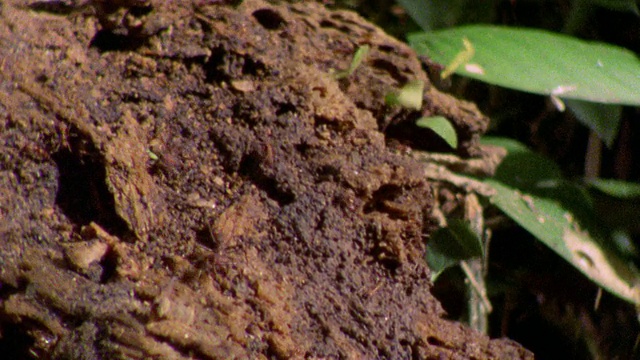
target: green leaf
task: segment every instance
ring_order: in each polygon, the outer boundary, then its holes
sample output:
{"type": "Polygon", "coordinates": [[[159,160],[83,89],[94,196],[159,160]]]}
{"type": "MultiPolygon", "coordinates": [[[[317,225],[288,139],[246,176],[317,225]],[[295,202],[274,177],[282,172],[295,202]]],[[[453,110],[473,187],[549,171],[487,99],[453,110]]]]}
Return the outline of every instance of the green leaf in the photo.
{"type": "Polygon", "coordinates": [[[353,73],[366,57],[370,49],[369,45],[364,45],[359,47],[356,51],[348,69],[343,71],[336,72],[334,75],[334,79],[340,79],[345,78],[352,75],[353,73]]]}
{"type": "Polygon", "coordinates": [[[587,3],[589,5],[598,5],[611,10],[618,11],[625,11],[637,14],[639,13],[637,3],[636,5],[636,0],[582,0],[581,2],[587,3]]]}
{"type": "Polygon", "coordinates": [[[398,2],[407,12],[418,25],[424,30],[430,30],[434,28],[434,24],[436,20],[433,15],[435,14],[433,2],[424,0],[399,0],[398,2]]]}
{"type": "Polygon", "coordinates": [[[607,147],[611,148],[618,133],[621,121],[622,109],[621,105],[602,104],[577,100],[566,99],[566,104],[569,108],[576,116],[579,121],[589,128],[597,133],[599,137],[603,140],[607,147]]]}
{"type": "Polygon", "coordinates": [[[625,199],[640,199],[640,183],[634,183],[612,179],[588,179],[587,184],[603,193],[616,198],[625,199]]]}
{"type": "Polygon", "coordinates": [[[562,172],[556,163],[540,154],[534,152],[518,141],[506,138],[492,137],[485,137],[480,141],[484,144],[499,146],[504,147],[508,153],[496,171],[494,178],[503,183],[517,188],[529,190],[539,187],[539,185],[562,178],[562,172]]]}
{"type": "Polygon", "coordinates": [[[430,117],[423,117],[417,120],[416,124],[421,127],[428,128],[432,130],[443,139],[447,142],[448,145],[455,149],[458,145],[458,141],[457,134],[454,127],[448,119],[444,117],[440,116],[434,116],[430,117]]]}
{"type": "Polygon", "coordinates": [[[468,38],[475,50],[475,55],[471,61],[456,69],[458,74],[492,84],[543,95],[552,95],[559,98],[584,100],[593,102],[640,106],[640,61],[634,53],[628,50],[608,44],[584,41],[572,37],[543,30],[493,26],[473,25],[426,33],[413,33],[408,36],[409,43],[420,54],[426,55],[436,62],[446,64],[450,62],[460,50],[459,45],[464,37],[468,38]]]}
{"type": "Polygon", "coordinates": [[[159,156],[153,152],[149,149],[147,149],[147,153],[150,159],[154,161],[158,161],[159,160],[159,156]]]}
{"type": "Polygon", "coordinates": [[[496,195],[491,198],[491,202],[507,215],[597,284],[622,298],[640,306],[640,275],[624,256],[605,245],[604,239],[611,240],[611,233],[601,225],[600,220],[596,217],[592,201],[588,194],[574,183],[562,179],[560,170],[555,163],[538,154],[534,153],[525,146],[515,140],[500,138],[485,138],[481,142],[505,147],[509,153],[498,168],[495,177],[484,181],[496,191],[496,195]]]}
{"type": "Polygon", "coordinates": [[[461,66],[468,63],[472,59],[475,54],[475,50],[473,46],[469,40],[464,36],[462,40],[463,45],[463,49],[458,52],[452,60],[447,65],[441,74],[441,78],[444,79],[448,77],[453,73],[461,66]]]}
{"type": "Polygon", "coordinates": [[[404,7],[407,13],[423,30],[428,31],[440,28],[449,28],[464,23],[482,23],[491,22],[494,18],[494,10],[501,0],[485,0],[481,1],[473,0],[398,0],[399,4],[404,7]]]}
{"type": "Polygon", "coordinates": [[[470,258],[483,256],[484,252],[482,242],[472,229],[468,223],[462,220],[454,219],[450,219],[447,227],[439,229],[432,234],[427,246],[426,260],[432,273],[432,281],[435,281],[440,274],[447,268],[457,265],[460,261],[470,259],[470,258]]]}
{"type": "Polygon", "coordinates": [[[528,231],[590,279],[597,284],[623,299],[640,306],[640,275],[634,267],[617,253],[604,246],[594,235],[587,231],[570,210],[561,202],[553,198],[543,197],[521,192],[496,180],[485,181],[496,190],[496,195],[490,200],[507,215],[528,231]]]}
{"type": "Polygon", "coordinates": [[[424,83],[419,80],[412,80],[405,85],[399,92],[395,93],[391,93],[387,94],[385,98],[385,102],[389,105],[398,105],[407,108],[416,110],[420,110],[422,106],[423,97],[424,83]]]}

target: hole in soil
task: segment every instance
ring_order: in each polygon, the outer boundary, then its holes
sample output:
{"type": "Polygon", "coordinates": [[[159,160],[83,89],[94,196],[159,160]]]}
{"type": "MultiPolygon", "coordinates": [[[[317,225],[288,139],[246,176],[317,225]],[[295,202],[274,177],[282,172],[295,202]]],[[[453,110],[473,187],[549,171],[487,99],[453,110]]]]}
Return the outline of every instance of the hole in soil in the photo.
{"type": "MultiPolygon", "coordinates": [[[[115,213],[115,202],[105,183],[106,171],[100,160],[94,155],[90,155],[91,149],[72,151],[66,149],[53,153],[53,158],[57,165],[59,173],[58,187],[55,202],[69,219],[78,225],[85,225],[94,222],[98,224],[110,233],[120,237],[131,234],[125,221],[115,213]],[[85,155],[79,155],[78,152],[86,152],[85,155]]],[[[76,143],[83,141],[76,139],[76,143]]]]}
{"type": "Polygon", "coordinates": [[[277,12],[271,9],[261,9],[256,11],[252,14],[255,19],[265,28],[269,30],[277,30],[287,23],[282,16],[277,12]]]}
{"type": "Polygon", "coordinates": [[[34,345],[34,339],[20,330],[25,328],[22,326],[16,326],[5,322],[5,326],[0,327],[0,334],[2,335],[0,338],[0,353],[4,359],[29,359],[33,358],[29,350],[34,345]]]}
{"type": "Polygon", "coordinates": [[[250,178],[257,187],[266,192],[269,197],[277,202],[281,207],[292,203],[295,199],[295,195],[278,187],[278,182],[274,179],[264,174],[262,169],[259,167],[262,160],[259,155],[250,154],[245,156],[241,161],[238,172],[241,174],[250,178]]]}
{"type": "Polygon", "coordinates": [[[255,76],[266,73],[267,68],[266,68],[265,64],[259,61],[256,61],[250,58],[244,58],[244,63],[242,69],[242,74],[247,75],[251,75],[255,76]]]}
{"type": "Polygon", "coordinates": [[[211,49],[211,54],[208,61],[204,65],[207,82],[215,82],[228,81],[231,79],[239,78],[245,75],[256,76],[275,75],[277,71],[270,71],[264,63],[260,61],[256,61],[250,57],[239,54],[220,46],[211,49]]]}
{"type": "Polygon", "coordinates": [[[100,264],[102,268],[102,273],[99,280],[101,284],[105,284],[116,275],[116,271],[118,262],[118,258],[115,253],[110,251],[106,255],[102,262],[100,264]]]}
{"type": "Polygon", "coordinates": [[[298,108],[294,105],[289,103],[283,103],[278,105],[275,113],[277,117],[285,114],[294,113],[297,109],[298,108]]]}
{"type": "Polygon", "coordinates": [[[384,204],[385,201],[392,201],[398,197],[402,193],[402,189],[396,185],[391,185],[387,184],[382,186],[372,194],[372,198],[363,208],[365,215],[374,211],[389,213],[389,215],[393,215],[393,213],[389,212],[387,208],[384,204]]]}
{"type": "Polygon", "coordinates": [[[436,337],[432,336],[428,336],[427,339],[428,344],[431,345],[439,347],[446,347],[446,344],[441,340],[436,337]]]}
{"type": "Polygon", "coordinates": [[[372,62],[372,66],[376,68],[387,72],[393,78],[399,83],[403,85],[408,81],[408,78],[399,72],[397,65],[387,60],[381,59],[374,59],[372,62]]]}
{"type": "Polygon", "coordinates": [[[28,6],[31,10],[61,15],[67,15],[72,13],[76,9],[71,4],[66,1],[55,1],[37,1],[30,4],[28,6]]]}
{"type": "Polygon", "coordinates": [[[90,42],[90,47],[98,48],[102,52],[125,50],[134,50],[139,47],[144,43],[144,39],[140,39],[106,30],[99,30],[94,36],[90,42]]]}
{"type": "Polygon", "coordinates": [[[131,8],[128,14],[128,15],[133,16],[138,18],[147,15],[153,10],[153,6],[148,5],[146,6],[135,6],[131,8]]]}
{"type": "Polygon", "coordinates": [[[337,25],[336,23],[329,20],[322,20],[319,25],[323,28],[332,28],[338,30],[347,34],[351,34],[352,31],[348,27],[343,25],[341,26],[337,25]]]}

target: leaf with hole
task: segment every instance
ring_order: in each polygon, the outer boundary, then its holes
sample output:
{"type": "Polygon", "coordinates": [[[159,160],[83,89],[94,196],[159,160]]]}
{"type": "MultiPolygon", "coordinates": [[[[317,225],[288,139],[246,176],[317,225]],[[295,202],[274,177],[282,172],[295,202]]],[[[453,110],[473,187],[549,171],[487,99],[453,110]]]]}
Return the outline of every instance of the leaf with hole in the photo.
{"type": "MultiPolygon", "coordinates": [[[[495,206],[597,284],[623,299],[640,306],[640,274],[634,266],[607,244],[611,235],[596,218],[590,198],[586,192],[575,184],[561,178],[556,165],[549,161],[545,162],[532,152],[512,140],[504,142],[512,149],[497,170],[495,178],[484,181],[497,192],[490,200],[495,206]],[[507,168],[502,170],[504,164],[507,168]]],[[[502,140],[488,141],[496,144],[502,140]]]]}

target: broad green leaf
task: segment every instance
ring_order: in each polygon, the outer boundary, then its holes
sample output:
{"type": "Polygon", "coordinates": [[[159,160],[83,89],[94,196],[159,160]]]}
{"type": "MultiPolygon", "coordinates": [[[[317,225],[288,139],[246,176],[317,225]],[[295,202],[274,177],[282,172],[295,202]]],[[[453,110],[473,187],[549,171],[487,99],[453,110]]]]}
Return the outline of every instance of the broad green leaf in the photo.
{"type": "Polygon", "coordinates": [[[480,257],[484,254],[482,243],[478,236],[474,233],[469,224],[462,220],[450,219],[447,227],[439,229],[431,235],[427,247],[426,259],[432,274],[432,281],[435,281],[440,274],[448,268],[456,265],[461,261],[476,257],[480,257]]]}
{"type": "Polygon", "coordinates": [[[367,44],[359,47],[356,51],[348,69],[343,71],[336,72],[334,75],[334,78],[337,79],[345,78],[353,74],[353,73],[366,57],[368,54],[370,48],[367,44]]]}
{"type": "Polygon", "coordinates": [[[391,93],[387,94],[385,98],[385,102],[389,105],[398,105],[407,108],[416,110],[420,110],[422,106],[424,85],[423,81],[417,80],[412,80],[405,85],[399,92],[395,93],[391,93]]]}
{"type": "Polygon", "coordinates": [[[458,145],[458,141],[457,134],[454,127],[448,119],[444,117],[440,116],[434,116],[432,117],[423,117],[417,120],[416,124],[421,127],[428,128],[432,130],[439,136],[446,141],[448,145],[455,149],[456,149],[458,145]]]}
{"type": "Polygon", "coordinates": [[[633,183],[619,180],[611,179],[590,179],[586,182],[594,188],[610,196],[622,199],[635,199],[640,200],[640,183],[633,183]]]}
{"type": "Polygon", "coordinates": [[[507,215],[528,231],[590,279],[600,286],[614,294],[636,305],[640,305],[640,275],[634,267],[617,253],[604,246],[577,221],[574,214],[562,203],[552,198],[541,197],[520,191],[495,180],[485,181],[496,190],[496,195],[490,200],[507,215]]]}
{"type": "Polygon", "coordinates": [[[640,223],[638,220],[640,217],[640,183],[632,183],[619,180],[609,179],[589,179],[585,182],[592,188],[591,195],[594,201],[594,207],[599,219],[613,228],[623,230],[635,234],[640,234],[640,223]]]}
{"type": "Polygon", "coordinates": [[[503,138],[485,138],[481,142],[505,147],[509,153],[498,168],[495,177],[484,181],[497,192],[490,200],[507,215],[600,286],[628,301],[640,306],[640,275],[631,264],[626,261],[624,256],[604,245],[603,239],[610,239],[611,233],[601,225],[595,214],[592,201],[586,192],[574,183],[562,179],[561,173],[556,164],[542,156],[533,152],[517,141],[503,138]]]}
{"type": "Polygon", "coordinates": [[[432,1],[422,0],[399,0],[398,2],[407,12],[418,25],[424,30],[430,30],[436,27],[434,23],[436,20],[434,16],[435,13],[433,3],[432,1]]]}
{"type": "Polygon", "coordinates": [[[582,0],[578,2],[585,3],[588,5],[598,5],[611,10],[618,11],[624,11],[631,12],[637,14],[639,13],[637,3],[636,5],[636,0],[582,0]]]}
{"type": "Polygon", "coordinates": [[[491,136],[485,136],[480,139],[482,144],[498,146],[505,148],[509,154],[524,152],[532,152],[527,146],[520,142],[511,138],[491,136]]]}
{"type": "Polygon", "coordinates": [[[447,65],[441,74],[441,79],[445,79],[453,73],[461,66],[468,63],[473,57],[475,53],[473,46],[469,40],[464,36],[462,40],[463,49],[455,55],[451,62],[447,64],[447,65]]]}
{"type": "Polygon", "coordinates": [[[517,188],[526,189],[530,189],[562,177],[561,171],[557,164],[549,159],[540,154],[533,152],[520,142],[511,139],[494,137],[484,137],[481,143],[504,147],[508,152],[508,156],[504,158],[493,178],[503,183],[517,188]]]}
{"type": "Polygon", "coordinates": [[[622,111],[622,105],[602,104],[584,101],[567,99],[566,104],[569,108],[576,116],[579,121],[592,130],[603,140],[607,147],[611,148],[616,137],[620,126],[622,111]]]}
{"type": "Polygon", "coordinates": [[[528,92],[568,99],[579,99],[593,102],[640,106],[640,61],[634,53],[628,50],[604,43],[590,42],[564,35],[543,30],[493,26],[473,25],[426,33],[413,33],[408,36],[409,43],[420,54],[426,55],[436,62],[447,64],[459,53],[463,37],[467,37],[476,51],[472,61],[458,68],[456,73],[492,84],[528,92]]]}

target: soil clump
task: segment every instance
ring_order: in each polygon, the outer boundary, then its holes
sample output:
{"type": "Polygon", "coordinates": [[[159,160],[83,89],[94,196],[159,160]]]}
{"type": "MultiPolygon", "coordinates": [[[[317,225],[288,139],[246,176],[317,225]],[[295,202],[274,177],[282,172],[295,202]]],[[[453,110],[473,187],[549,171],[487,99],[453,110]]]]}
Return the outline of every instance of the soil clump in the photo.
{"type": "Polygon", "coordinates": [[[327,10],[315,3],[277,4],[258,0],[173,2],[136,0],[111,2],[9,1],[0,4],[0,352],[10,358],[99,359],[133,358],[192,359],[348,358],[353,359],[503,359],[532,358],[531,354],[510,340],[491,339],[443,318],[443,309],[430,293],[429,271],[424,261],[425,240],[433,228],[431,187],[424,178],[424,165],[389,144],[392,137],[434,151],[445,146],[429,131],[407,131],[419,115],[445,115],[454,122],[461,142],[456,154],[468,157],[482,153],[476,141],[488,122],[473,106],[444,95],[427,85],[422,113],[385,106],[384,95],[412,80],[428,81],[413,51],[353,13],[327,10]],[[352,75],[338,80],[331,73],[348,68],[354,53],[362,45],[371,46],[368,56],[352,75]]]}

